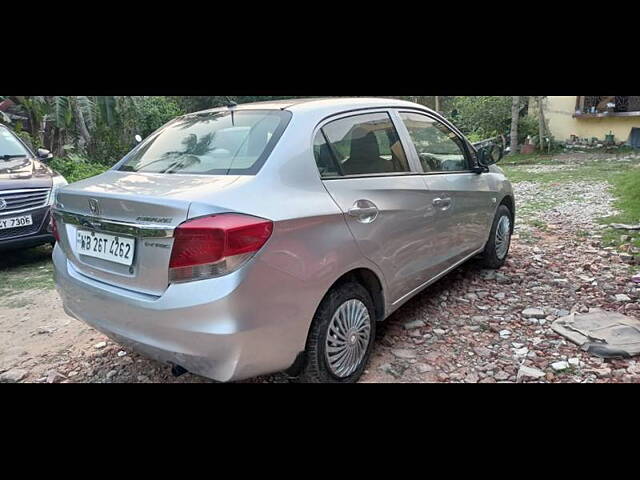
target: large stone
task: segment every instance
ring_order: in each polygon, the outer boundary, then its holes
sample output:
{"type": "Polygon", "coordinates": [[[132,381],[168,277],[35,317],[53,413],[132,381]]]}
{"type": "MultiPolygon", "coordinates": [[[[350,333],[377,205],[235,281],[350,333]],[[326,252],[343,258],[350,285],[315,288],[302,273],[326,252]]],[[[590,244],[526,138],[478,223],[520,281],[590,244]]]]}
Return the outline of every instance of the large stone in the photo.
{"type": "Polygon", "coordinates": [[[640,375],[640,365],[638,364],[635,364],[631,365],[627,368],[627,372],[633,375],[640,375]]]}
{"type": "Polygon", "coordinates": [[[471,373],[467,375],[464,379],[464,382],[467,383],[478,383],[479,379],[478,373],[472,372],[471,373]]]}
{"type": "Polygon", "coordinates": [[[557,372],[563,371],[569,368],[569,363],[565,361],[559,361],[551,364],[552,369],[557,372]]]}
{"type": "Polygon", "coordinates": [[[521,366],[517,374],[517,382],[520,382],[527,378],[538,379],[545,377],[545,372],[533,367],[521,366]]]}
{"type": "Polygon", "coordinates": [[[634,256],[630,254],[624,253],[620,253],[619,256],[621,260],[625,263],[632,264],[635,262],[634,256]]]}
{"type": "Polygon", "coordinates": [[[433,371],[433,367],[427,364],[418,364],[416,367],[419,373],[425,373],[433,371]]]}
{"type": "Polygon", "coordinates": [[[50,371],[49,370],[46,380],[47,383],[58,383],[66,379],[66,377],[58,372],[54,370],[50,371]]]}
{"type": "Polygon", "coordinates": [[[417,354],[414,350],[406,349],[394,349],[390,352],[396,357],[402,359],[412,359],[416,358],[417,354]]]}
{"type": "Polygon", "coordinates": [[[416,320],[414,321],[408,322],[403,325],[405,330],[412,330],[418,328],[424,327],[426,325],[424,321],[420,320],[416,320]]]}
{"type": "Polygon", "coordinates": [[[528,308],[522,311],[522,315],[526,318],[540,319],[544,319],[546,316],[545,312],[541,309],[537,308],[528,308]]]}
{"type": "Polygon", "coordinates": [[[480,347],[475,347],[473,348],[473,352],[481,357],[487,357],[492,355],[492,351],[487,348],[483,346],[478,346],[480,347]]]}
{"type": "Polygon", "coordinates": [[[5,372],[0,375],[0,383],[17,383],[28,375],[28,372],[25,370],[15,368],[5,372]]]}

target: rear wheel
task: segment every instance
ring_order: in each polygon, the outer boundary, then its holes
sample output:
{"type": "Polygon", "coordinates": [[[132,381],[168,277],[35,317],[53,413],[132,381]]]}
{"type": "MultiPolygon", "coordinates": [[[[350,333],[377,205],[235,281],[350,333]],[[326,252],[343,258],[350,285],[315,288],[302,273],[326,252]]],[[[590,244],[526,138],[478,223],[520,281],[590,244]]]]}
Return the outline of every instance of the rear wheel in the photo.
{"type": "Polygon", "coordinates": [[[512,214],[508,207],[501,205],[498,209],[493,223],[489,239],[482,255],[482,262],[485,267],[495,269],[502,267],[506,260],[510,246],[513,220],[512,214]]]}
{"type": "Polygon", "coordinates": [[[372,350],[375,334],[375,319],[373,302],[367,290],[360,283],[348,282],[333,288],[323,300],[314,318],[307,341],[305,362],[301,373],[297,380],[303,382],[346,383],[356,382],[364,370],[372,350]]]}

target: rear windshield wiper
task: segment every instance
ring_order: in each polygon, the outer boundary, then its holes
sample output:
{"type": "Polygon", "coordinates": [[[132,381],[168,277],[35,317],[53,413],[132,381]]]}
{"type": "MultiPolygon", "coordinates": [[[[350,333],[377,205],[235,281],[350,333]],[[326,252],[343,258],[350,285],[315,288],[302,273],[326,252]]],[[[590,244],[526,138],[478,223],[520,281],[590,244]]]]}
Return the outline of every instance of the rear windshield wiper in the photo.
{"type": "Polygon", "coordinates": [[[0,155],[0,159],[4,160],[8,160],[14,158],[19,158],[26,157],[29,155],[23,154],[16,154],[12,155],[0,155]]]}

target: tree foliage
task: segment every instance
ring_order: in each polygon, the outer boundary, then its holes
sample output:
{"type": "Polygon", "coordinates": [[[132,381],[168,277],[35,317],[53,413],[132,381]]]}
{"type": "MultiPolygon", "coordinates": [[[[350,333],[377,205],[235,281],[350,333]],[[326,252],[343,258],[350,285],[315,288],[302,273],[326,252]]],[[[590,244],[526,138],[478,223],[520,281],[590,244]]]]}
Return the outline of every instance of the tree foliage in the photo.
{"type": "MultiPolygon", "coordinates": [[[[473,141],[477,141],[501,135],[509,135],[511,130],[512,114],[512,96],[460,96],[453,98],[446,113],[455,125],[473,141]]],[[[527,107],[527,97],[521,96],[518,129],[518,135],[519,143],[522,143],[527,136],[537,135],[537,120],[526,115],[527,107]]]]}
{"type": "MultiPolygon", "coordinates": [[[[18,113],[28,120],[15,122],[10,126],[35,148],[43,147],[52,151],[59,160],[57,166],[69,173],[75,163],[81,175],[94,172],[92,165],[98,165],[97,169],[103,169],[114,164],[135,146],[134,136],[138,134],[144,138],[173,118],[182,114],[226,105],[231,101],[239,104],[260,101],[268,101],[300,97],[285,96],[65,96],[16,96],[7,98],[14,102],[18,113]]],[[[472,140],[480,140],[508,132],[510,128],[511,108],[511,97],[487,96],[455,97],[415,96],[394,96],[398,98],[411,101],[445,112],[462,131],[469,135],[472,140]]],[[[519,137],[536,134],[535,120],[522,117],[519,137]]]]}
{"type": "Polygon", "coordinates": [[[511,107],[512,97],[502,96],[462,96],[455,98],[452,104],[451,117],[454,122],[465,133],[475,133],[483,138],[489,138],[509,131],[511,119],[511,107]]]}

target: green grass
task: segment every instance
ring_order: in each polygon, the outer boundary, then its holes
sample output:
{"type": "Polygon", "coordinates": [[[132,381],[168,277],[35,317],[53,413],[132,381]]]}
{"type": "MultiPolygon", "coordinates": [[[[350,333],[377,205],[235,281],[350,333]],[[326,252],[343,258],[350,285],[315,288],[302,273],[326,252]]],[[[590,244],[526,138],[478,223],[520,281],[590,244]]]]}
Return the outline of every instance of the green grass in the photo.
{"type": "Polygon", "coordinates": [[[575,168],[560,170],[549,172],[530,172],[523,166],[503,166],[506,175],[512,183],[527,181],[550,184],[557,183],[585,181],[608,181],[615,184],[617,182],[616,177],[620,177],[625,175],[632,170],[637,170],[631,162],[627,163],[613,162],[592,162],[582,165],[575,165],[575,168]]]}
{"type": "Polygon", "coordinates": [[[0,298],[5,298],[19,293],[25,290],[34,289],[50,289],[54,287],[51,258],[51,248],[49,245],[30,249],[5,251],[0,253],[0,298]]]}
{"type": "MultiPolygon", "coordinates": [[[[600,221],[605,224],[618,223],[631,224],[636,225],[640,223],[640,168],[633,168],[621,175],[613,176],[611,180],[613,187],[612,191],[616,197],[614,207],[621,212],[616,215],[604,218],[600,221]]],[[[619,247],[625,244],[629,244],[640,249],[640,231],[636,230],[632,231],[617,229],[606,229],[603,233],[603,241],[605,245],[619,247]],[[623,242],[621,237],[626,234],[630,239],[623,242]]]]}
{"type": "Polygon", "coordinates": [[[548,227],[548,226],[545,222],[538,219],[534,219],[529,222],[531,225],[541,230],[546,231],[548,227]]]}
{"type": "Polygon", "coordinates": [[[558,164],[557,159],[559,155],[555,154],[531,153],[533,154],[517,154],[509,155],[503,158],[500,163],[500,166],[521,165],[535,165],[558,164]]]}
{"type": "Polygon", "coordinates": [[[71,183],[100,174],[107,170],[110,167],[100,164],[74,160],[67,158],[55,158],[50,161],[48,165],[53,169],[65,177],[66,180],[71,183]]]}
{"type": "MultiPolygon", "coordinates": [[[[526,165],[538,158],[538,164],[548,163],[544,156],[534,154],[529,156],[515,155],[518,165],[502,165],[503,170],[512,183],[525,182],[533,182],[553,188],[562,188],[562,183],[571,182],[608,182],[611,186],[613,194],[616,198],[613,207],[621,213],[599,220],[604,224],[618,223],[633,224],[640,224],[640,169],[638,160],[628,162],[606,161],[592,161],[582,164],[575,164],[575,168],[559,170],[550,172],[528,172],[526,165]]],[[[615,229],[607,229],[602,232],[603,245],[615,247],[619,249],[625,245],[640,248],[640,231],[631,231],[615,229]],[[628,235],[630,239],[624,241],[620,238],[624,235],[628,235]]],[[[522,206],[520,212],[523,217],[530,217],[539,211],[546,210],[554,206],[552,201],[540,199],[522,206]]],[[[544,223],[534,219],[526,222],[543,230],[545,226],[536,223],[544,223]]],[[[563,164],[561,160],[549,163],[563,164]]]]}

